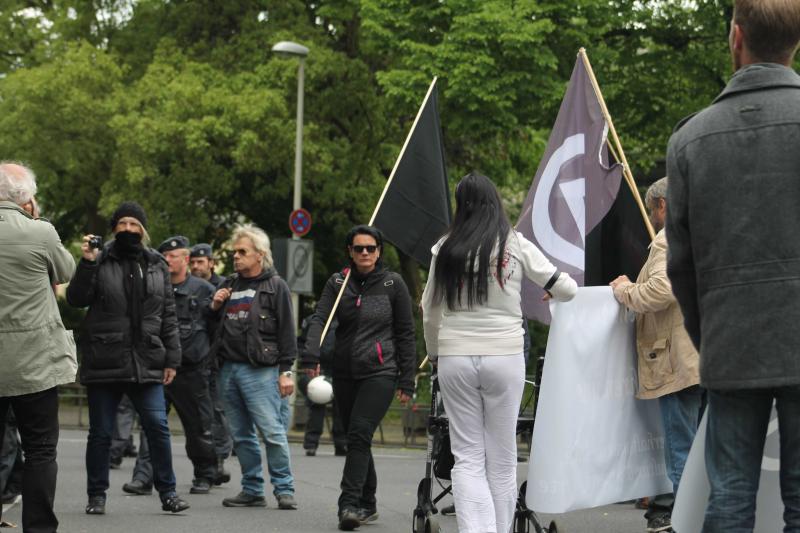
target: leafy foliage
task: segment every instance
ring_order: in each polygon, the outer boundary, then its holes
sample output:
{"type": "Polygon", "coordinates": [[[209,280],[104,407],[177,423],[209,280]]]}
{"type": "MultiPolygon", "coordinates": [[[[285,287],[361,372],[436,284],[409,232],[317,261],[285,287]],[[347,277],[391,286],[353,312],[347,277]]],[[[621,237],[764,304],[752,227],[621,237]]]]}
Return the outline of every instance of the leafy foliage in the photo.
{"type": "MultiPolygon", "coordinates": [[[[682,117],[707,105],[726,83],[730,70],[726,40],[731,3],[720,0],[681,2],[658,0],[253,0],[7,0],[0,11],[0,150],[2,157],[30,162],[40,178],[42,206],[66,239],[106,230],[105,218],[121,199],[136,198],[148,209],[154,241],[176,233],[221,244],[235,222],[254,221],[275,237],[287,236],[293,179],[297,62],[270,54],[271,44],[281,40],[299,41],[311,49],[306,65],[303,184],[303,204],[314,216],[317,286],[344,262],[341,238],[350,225],[368,220],[432,76],[439,76],[440,106],[451,182],[475,167],[495,178],[515,219],[539,161],[580,46],[587,50],[635,174],[645,182],[662,175],[665,146],[673,125],[682,117]]],[[[404,256],[389,252],[389,262],[404,273],[417,294],[419,273],[404,256]]]]}

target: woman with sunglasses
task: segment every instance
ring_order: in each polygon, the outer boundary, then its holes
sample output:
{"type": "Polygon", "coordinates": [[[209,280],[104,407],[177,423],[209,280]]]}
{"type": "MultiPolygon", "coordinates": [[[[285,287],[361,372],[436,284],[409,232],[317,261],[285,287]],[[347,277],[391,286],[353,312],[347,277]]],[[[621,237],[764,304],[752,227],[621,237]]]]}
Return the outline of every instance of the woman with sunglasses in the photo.
{"type": "Polygon", "coordinates": [[[512,228],[504,212],[498,191],[487,177],[473,172],[464,177],[456,188],[456,214],[448,233],[434,246],[428,281],[422,299],[424,333],[428,356],[438,364],[438,376],[444,404],[449,420],[451,448],[456,460],[451,475],[459,532],[464,533],[507,533],[512,525],[517,494],[516,473],[517,462],[516,425],[524,385],[525,369],[520,289],[523,275],[544,288],[552,297],[562,301],[571,299],[578,289],[575,281],[552,265],[537,247],[512,228]]]}
{"type": "Polygon", "coordinates": [[[302,364],[310,376],[318,375],[320,337],[338,294],[347,280],[334,317],[339,321],[334,334],[333,391],[347,437],[347,451],[338,503],[339,530],[349,531],[378,518],[375,498],[377,479],[371,449],[372,436],[395,396],[405,405],[414,392],[414,376],[416,359],[415,330],[410,294],[401,276],[384,268],[381,259],[383,239],[379,229],[361,224],[351,229],[345,238],[350,267],[332,275],[327,282],[311,320],[306,345],[302,355],[302,364]]]}

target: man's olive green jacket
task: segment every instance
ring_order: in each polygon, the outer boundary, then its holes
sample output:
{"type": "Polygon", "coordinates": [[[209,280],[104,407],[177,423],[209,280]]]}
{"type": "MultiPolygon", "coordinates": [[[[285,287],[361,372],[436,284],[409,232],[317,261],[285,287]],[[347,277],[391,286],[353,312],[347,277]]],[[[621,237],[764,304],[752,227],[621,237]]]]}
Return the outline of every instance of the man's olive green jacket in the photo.
{"type": "Polygon", "coordinates": [[[14,203],[0,200],[0,397],[16,396],[38,392],[75,380],[77,367],[75,346],[71,331],[66,331],[60,317],[53,285],[69,281],[75,269],[74,259],[62,244],[54,227],[47,221],[34,219],[14,203]]]}

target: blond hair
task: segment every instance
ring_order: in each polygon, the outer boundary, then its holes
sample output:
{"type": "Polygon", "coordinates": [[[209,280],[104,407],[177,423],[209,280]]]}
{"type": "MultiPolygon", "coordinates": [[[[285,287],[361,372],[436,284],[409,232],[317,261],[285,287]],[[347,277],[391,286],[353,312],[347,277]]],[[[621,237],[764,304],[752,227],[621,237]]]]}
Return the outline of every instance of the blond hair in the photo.
{"type": "Polygon", "coordinates": [[[784,64],[790,62],[800,43],[800,2],[796,0],[735,0],[733,21],[742,28],[747,47],[757,60],[764,62],[772,62],[784,64]]]}
{"type": "Polygon", "coordinates": [[[255,250],[263,255],[262,262],[262,267],[267,270],[273,266],[273,259],[271,251],[270,239],[265,231],[251,224],[237,226],[234,230],[230,242],[234,243],[243,238],[248,238],[252,243],[255,250]]]}

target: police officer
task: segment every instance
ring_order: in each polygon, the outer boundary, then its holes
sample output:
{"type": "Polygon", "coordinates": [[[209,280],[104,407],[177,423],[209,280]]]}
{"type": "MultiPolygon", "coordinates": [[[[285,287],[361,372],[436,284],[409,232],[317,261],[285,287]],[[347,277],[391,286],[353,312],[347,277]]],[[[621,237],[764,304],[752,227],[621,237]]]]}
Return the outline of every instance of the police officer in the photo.
{"type": "MultiPolygon", "coordinates": [[[[217,370],[216,365],[211,364],[209,378],[209,389],[211,393],[213,412],[212,431],[218,464],[217,478],[214,483],[218,485],[230,481],[230,475],[224,466],[224,461],[231,455],[233,443],[229,430],[228,423],[218,395],[216,384],[217,370]]],[[[218,275],[214,271],[215,262],[211,245],[206,243],[198,243],[191,248],[190,259],[191,275],[207,280],[218,290],[227,278],[218,275]]],[[[213,340],[213,328],[210,336],[213,340]]]]}
{"type": "MultiPolygon", "coordinates": [[[[180,370],[172,383],[165,388],[167,403],[174,405],[182,423],[186,437],[186,452],[194,467],[194,477],[190,491],[193,494],[207,494],[217,477],[217,462],[211,430],[213,414],[211,398],[208,386],[208,359],[209,347],[208,320],[208,305],[215,289],[211,284],[188,273],[189,257],[189,240],[182,236],[175,236],[167,239],[157,248],[167,261],[174,295],[179,328],[182,357],[180,370]]],[[[152,468],[149,462],[149,451],[144,440],[140,445],[139,454],[132,481],[122,486],[125,492],[133,494],[150,494],[152,485],[152,468]]]]}
{"type": "Polygon", "coordinates": [[[213,251],[211,245],[206,243],[198,243],[191,248],[190,259],[190,267],[192,275],[203,279],[211,283],[218,290],[226,278],[215,273],[214,269],[215,263],[213,256],[213,251]]]}

